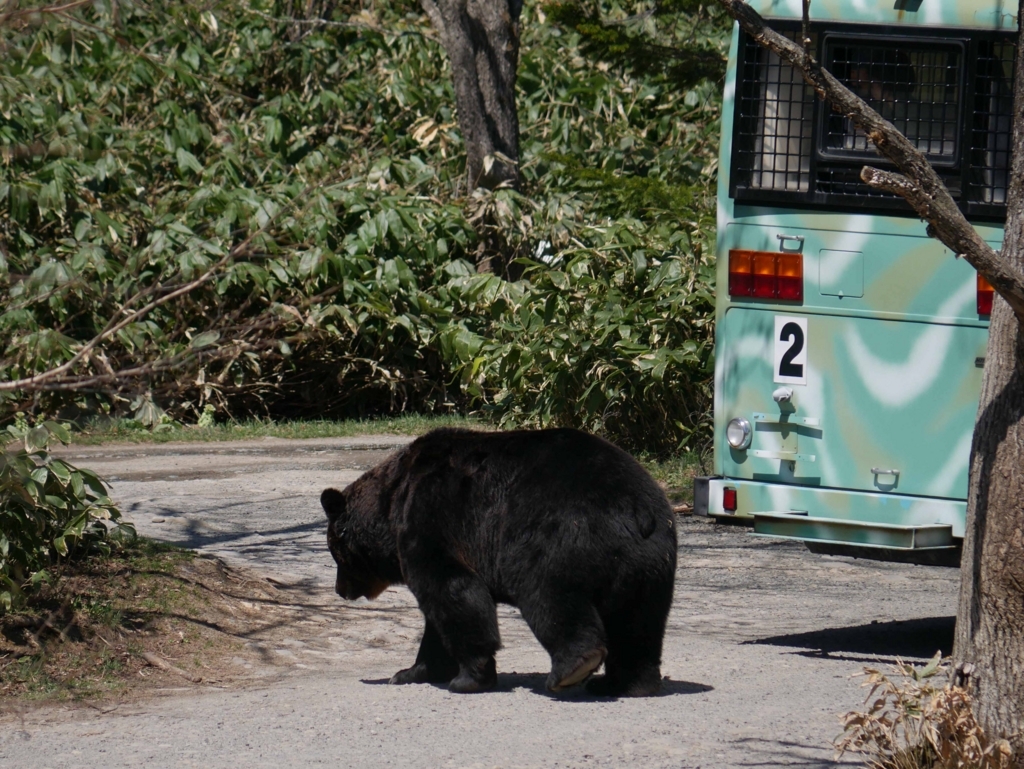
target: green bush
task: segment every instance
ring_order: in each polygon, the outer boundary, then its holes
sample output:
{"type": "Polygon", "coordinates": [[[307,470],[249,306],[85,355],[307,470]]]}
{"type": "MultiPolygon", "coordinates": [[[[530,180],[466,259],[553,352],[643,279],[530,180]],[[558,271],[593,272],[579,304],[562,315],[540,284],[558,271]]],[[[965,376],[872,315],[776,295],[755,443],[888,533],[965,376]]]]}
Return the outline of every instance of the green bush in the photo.
{"type": "Polygon", "coordinates": [[[54,439],[67,443],[70,437],[65,426],[49,421],[31,428],[20,420],[20,424],[8,426],[5,444],[0,452],[0,614],[18,607],[27,589],[49,578],[52,567],[64,559],[92,552],[108,550],[111,539],[135,536],[133,527],[121,520],[120,512],[107,496],[103,482],[93,473],[51,456],[48,449],[54,439]]]}
{"type": "Polygon", "coordinates": [[[346,23],[295,36],[287,3],[95,4],[0,31],[0,158],[6,170],[0,180],[1,379],[17,379],[66,362],[90,339],[135,308],[180,289],[212,268],[214,278],[126,324],[77,365],[74,373],[98,377],[86,389],[56,390],[44,398],[41,407],[130,410],[143,422],[156,422],[162,408],[195,419],[211,401],[221,415],[372,413],[442,403],[446,370],[424,345],[436,326],[434,306],[419,291],[447,278],[443,265],[464,255],[474,235],[459,206],[431,195],[449,172],[442,156],[454,141],[450,127],[430,137],[436,152],[424,154],[409,128],[424,115],[449,123],[453,101],[440,46],[429,39],[426,21],[385,5],[381,17],[349,7],[346,23]],[[110,369],[138,371],[126,381],[102,379],[110,369]]]}
{"type": "Polygon", "coordinates": [[[666,243],[637,223],[620,222],[613,226],[578,233],[591,244],[563,250],[552,267],[533,265],[522,283],[506,283],[493,276],[467,276],[448,285],[452,305],[468,320],[447,329],[441,337],[445,355],[459,360],[463,387],[478,398],[505,425],[574,426],[600,433],[626,446],[662,454],[685,448],[702,450],[710,412],[713,359],[711,273],[713,268],[700,249],[679,253],[679,244],[666,243]]]}
{"type": "MultiPolygon", "coordinates": [[[[273,0],[147,4],[96,2],[0,29],[0,382],[14,380],[78,358],[68,375],[90,377],[86,388],[64,379],[34,398],[7,392],[7,413],[19,408],[50,415],[130,414],[143,424],[231,417],[362,417],[388,413],[484,410],[509,423],[580,424],[635,444],[677,446],[700,435],[709,400],[711,249],[719,108],[718,88],[707,81],[680,88],[660,73],[633,73],[584,58],[579,35],[550,24],[537,4],[525,7],[518,92],[524,189],[467,196],[447,61],[419,6],[405,0],[337,4],[329,25],[291,23],[296,4],[273,0]],[[522,282],[500,286],[473,274],[482,221],[497,222],[528,270],[522,282]],[[131,311],[187,287],[209,269],[212,278],[135,319],[131,311]],[[125,324],[84,355],[85,342],[120,321],[125,324]],[[483,340],[469,359],[464,341],[483,340]],[[593,338],[573,349],[583,329],[593,338]],[[110,370],[135,372],[116,380],[110,370]]],[[[626,13],[609,0],[601,13],[626,13]]],[[[723,34],[703,46],[722,46],[723,34]]]]}

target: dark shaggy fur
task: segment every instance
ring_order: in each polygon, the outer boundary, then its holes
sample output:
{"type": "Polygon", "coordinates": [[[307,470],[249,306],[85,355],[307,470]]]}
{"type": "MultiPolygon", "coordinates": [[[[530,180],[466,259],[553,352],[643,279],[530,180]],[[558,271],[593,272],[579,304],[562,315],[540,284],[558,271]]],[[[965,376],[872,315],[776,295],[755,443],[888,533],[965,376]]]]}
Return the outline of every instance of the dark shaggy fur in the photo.
{"type": "Polygon", "coordinates": [[[604,662],[605,676],[591,680],[588,688],[598,694],[644,696],[659,691],[662,641],[672,598],[676,561],[676,532],[673,512],[662,490],[630,455],[598,437],[570,429],[492,433],[445,429],[427,434],[366,473],[343,492],[327,488],[320,497],[329,521],[327,542],[338,565],[336,592],[348,599],[377,596],[390,584],[407,583],[426,618],[425,633],[414,665],[393,675],[391,683],[450,682],[451,691],[483,691],[496,685],[495,654],[500,645],[495,602],[515,605],[553,660],[547,686],[553,692],[584,681],[604,662]]]}

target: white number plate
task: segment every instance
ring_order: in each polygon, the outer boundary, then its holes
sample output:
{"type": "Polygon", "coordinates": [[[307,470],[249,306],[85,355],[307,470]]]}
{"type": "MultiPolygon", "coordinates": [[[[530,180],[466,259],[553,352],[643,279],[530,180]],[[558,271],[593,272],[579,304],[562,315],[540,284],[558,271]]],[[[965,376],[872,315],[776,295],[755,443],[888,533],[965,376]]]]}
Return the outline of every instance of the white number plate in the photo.
{"type": "Polygon", "coordinates": [[[806,385],[807,347],[807,318],[787,316],[775,316],[774,351],[774,381],[778,383],[806,385]]]}

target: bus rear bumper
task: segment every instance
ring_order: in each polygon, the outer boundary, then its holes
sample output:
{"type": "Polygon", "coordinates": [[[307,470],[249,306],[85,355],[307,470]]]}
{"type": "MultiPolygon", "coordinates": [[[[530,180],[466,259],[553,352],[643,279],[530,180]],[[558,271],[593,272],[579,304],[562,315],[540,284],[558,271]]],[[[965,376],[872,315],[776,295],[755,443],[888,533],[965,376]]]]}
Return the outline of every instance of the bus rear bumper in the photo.
{"type": "Polygon", "coordinates": [[[877,547],[900,550],[913,550],[956,547],[952,535],[952,526],[947,524],[915,525],[898,525],[856,521],[779,512],[758,512],[753,514],[755,536],[818,542],[825,544],[852,545],[863,547],[877,547]]]}
{"type": "Polygon", "coordinates": [[[722,520],[744,521],[753,525],[754,535],[803,541],[816,551],[858,549],[914,552],[931,551],[958,551],[964,533],[967,501],[821,488],[712,477],[697,479],[695,483],[695,511],[722,520]],[[736,511],[726,510],[723,505],[726,489],[735,490],[736,511]]]}

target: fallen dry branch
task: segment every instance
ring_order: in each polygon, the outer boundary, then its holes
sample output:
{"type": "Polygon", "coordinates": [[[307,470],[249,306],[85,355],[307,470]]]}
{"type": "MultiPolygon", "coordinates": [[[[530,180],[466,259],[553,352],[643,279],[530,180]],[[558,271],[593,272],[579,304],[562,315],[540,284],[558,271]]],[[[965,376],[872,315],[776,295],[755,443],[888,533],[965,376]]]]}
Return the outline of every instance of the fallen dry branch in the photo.
{"type": "Polygon", "coordinates": [[[203,677],[196,677],[177,667],[155,654],[150,652],[144,652],[139,656],[152,666],[165,671],[173,673],[193,683],[202,683],[203,677]]]}
{"type": "MultiPolygon", "coordinates": [[[[35,375],[11,381],[0,382],[0,392],[43,389],[48,381],[60,378],[77,364],[88,356],[99,344],[113,336],[130,324],[144,317],[153,310],[165,304],[189,293],[219,276],[221,270],[248,246],[255,237],[266,229],[267,225],[264,225],[197,278],[173,290],[133,311],[127,312],[133,302],[158,292],[161,286],[155,286],[145,289],[130,299],[118,314],[111,318],[106,327],[78,350],[72,358],[60,365],[35,375]]],[[[77,381],[75,386],[83,386],[77,381]]]]}
{"type": "Polygon", "coordinates": [[[65,15],[74,10],[91,4],[93,0],[74,0],[71,2],[58,5],[45,5],[20,8],[18,3],[12,2],[0,2],[0,26],[9,27],[17,27],[44,15],[65,15]]]}

